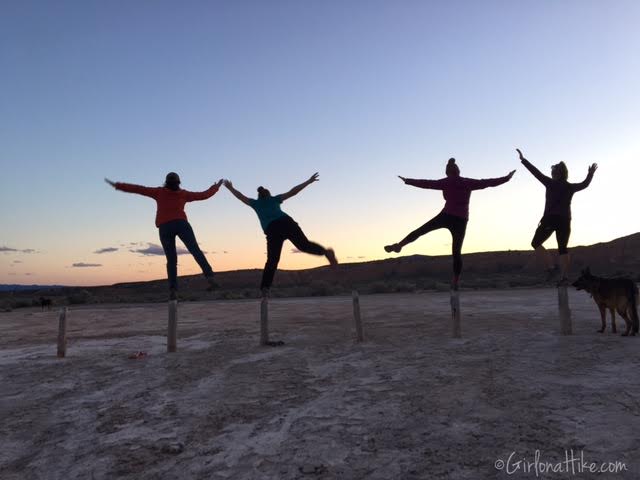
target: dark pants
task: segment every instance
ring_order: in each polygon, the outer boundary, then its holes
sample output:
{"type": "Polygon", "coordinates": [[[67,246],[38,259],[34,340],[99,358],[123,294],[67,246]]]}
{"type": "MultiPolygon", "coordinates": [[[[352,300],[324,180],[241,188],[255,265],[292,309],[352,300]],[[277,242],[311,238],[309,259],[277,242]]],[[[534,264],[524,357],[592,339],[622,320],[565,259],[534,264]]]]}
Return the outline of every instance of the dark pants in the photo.
{"type": "Polygon", "coordinates": [[[571,231],[570,224],[570,218],[557,215],[545,215],[540,221],[531,243],[532,247],[535,249],[542,245],[551,235],[555,230],[558,247],[558,253],[561,255],[569,253],[567,247],[571,231]]]}
{"type": "Polygon", "coordinates": [[[430,232],[438,229],[445,228],[449,230],[452,236],[452,245],[453,265],[454,275],[459,276],[462,270],[462,259],[461,250],[466,231],[467,219],[442,212],[435,217],[405,237],[399,244],[403,246],[416,240],[423,235],[430,232]]]}
{"type": "Polygon", "coordinates": [[[270,288],[279,262],[283,245],[285,240],[290,240],[296,248],[302,252],[318,255],[326,255],[326,249],[319,244],[309,241],[297,223],[290,216],[285,216],[271,222],[266,229],[267,249],[267,261],[264,268],[261,285],[261,288],[270,288]]]}
{"type": "Polygon", "coordinates": [[[167,261],[167,270],[169,285],[170,289],[177,289],[177,265],[176,236],[179,237],[185,246],[192,255],[204,273],[205,277],[209,277],[213,276],[213,270],[197,243],[194,233],[190,225],[186,220],[178,219],[163,224],[159,226],[159,233],[160,239],[167,261]]]}

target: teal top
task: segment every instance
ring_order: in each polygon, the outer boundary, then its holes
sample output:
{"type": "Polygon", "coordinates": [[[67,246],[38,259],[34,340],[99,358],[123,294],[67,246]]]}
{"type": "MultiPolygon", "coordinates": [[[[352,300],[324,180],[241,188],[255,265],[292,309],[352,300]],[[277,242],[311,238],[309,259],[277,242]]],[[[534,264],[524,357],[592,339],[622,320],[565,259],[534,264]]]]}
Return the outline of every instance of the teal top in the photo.
{"type": "Polygon", "coordinates": [[[250,199],[249,204],[256,212],[260,221],[263,231],[266,233],[267,228],[271,222],[287,215],[281,210],[280,205],[283,201],[280,195],[266,198],[250,199]]]}

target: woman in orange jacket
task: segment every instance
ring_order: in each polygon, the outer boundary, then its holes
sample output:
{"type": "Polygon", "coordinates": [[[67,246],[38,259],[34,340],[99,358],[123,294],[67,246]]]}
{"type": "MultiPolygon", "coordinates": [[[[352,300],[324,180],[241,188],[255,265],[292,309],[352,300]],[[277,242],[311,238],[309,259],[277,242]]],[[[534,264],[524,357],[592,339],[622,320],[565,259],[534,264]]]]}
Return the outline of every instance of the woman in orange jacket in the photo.
{"type": "Polygon", "coordinates": [[[105,178],[106,182],[116,189],[121,191],[143,195],[155,199],[157,206],[156,219],[155,223],[159,230],[159,236],[167,261],[167,270],[170,292],[170,299],[176,299],[177,289],[177,263],[176,236],[180,238],[200,267],[209,284],[209,291],[218,287],[213,278],[213,270],[197,243],[193,230],[188,222],[184,207],[187,202],[205,200],[211,197],[219,190],[222,179],[203,192],[191,192],[180,188],[180,177],[176,172],[171,172],[166,176],[164,187],[149,187],[119,182],[114,182],[105,178]]]}

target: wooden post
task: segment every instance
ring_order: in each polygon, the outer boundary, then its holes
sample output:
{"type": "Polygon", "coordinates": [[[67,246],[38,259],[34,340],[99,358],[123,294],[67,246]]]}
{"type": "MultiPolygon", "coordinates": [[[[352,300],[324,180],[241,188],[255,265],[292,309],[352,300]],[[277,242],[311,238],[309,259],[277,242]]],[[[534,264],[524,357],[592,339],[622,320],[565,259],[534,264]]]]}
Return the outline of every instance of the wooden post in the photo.
{"type": "Polygon", "coordinates": [[[67,307],[63,307],[60,312],[59,317],[59,324],[57,344],[57,358],[64,358],[66,355],[66,325],[67,307]]]}
{"type": "Polygon", "coordinates": [[[359,295],[357,291],[353,289],[352,293],[353,303],[353,312],[355,325],[356,335],[356,342],[363,342],[364,340],[363,326],[362,323],[360,310],[359,295]]]}
{"type": "Polygon", "coordinates": [[[168,333],[167,336],[167,353],[173,353],[177,351],[177,334],[178,312],[178,304],[177,300],[170,300],[169,303],[168,333]]]}
{"type": "Polygon", "coordinates": [[[269,344],[268,318],[268,297],[264,296],[261,301],[260,330],[260,344],[264,346],[269,344]]]}
{"type": "Polygon", "coordinates": [[[572,335],[572,326],[571,311],[569,305],[568,294],[568,290],[566,285],[559,285],[558,288],[558,299],[560,322],[560,329],[562,335],[572,335]]]}
{"type": "Polygon", "coordinates": [[[450,295],[450,300],[452,316],[452,338],[461,338],[460,308],[459,291],[455,290],[451,290],[450,295]]]}

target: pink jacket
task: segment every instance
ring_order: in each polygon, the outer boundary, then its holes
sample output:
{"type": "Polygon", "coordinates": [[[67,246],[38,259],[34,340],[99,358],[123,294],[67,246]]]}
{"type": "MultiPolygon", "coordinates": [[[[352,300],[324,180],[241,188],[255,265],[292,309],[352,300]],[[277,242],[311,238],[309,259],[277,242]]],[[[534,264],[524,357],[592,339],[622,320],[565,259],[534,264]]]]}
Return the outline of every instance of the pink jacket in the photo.
{"type": "Polygon", "coordinates": [[[442,190],[446,202],[442,212],[463,218],[468,220],[469,212],[469,206],[470,196],[472,191],[500,185],[507,182],[509,180],[508,176],[491,179],[474,179],[455,176],[450,176],[437,180],[406,179],[405,183],[416,187],[428,189],[442,190]]]}

